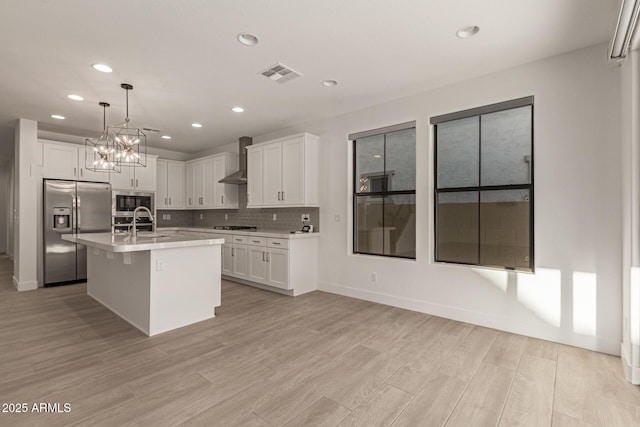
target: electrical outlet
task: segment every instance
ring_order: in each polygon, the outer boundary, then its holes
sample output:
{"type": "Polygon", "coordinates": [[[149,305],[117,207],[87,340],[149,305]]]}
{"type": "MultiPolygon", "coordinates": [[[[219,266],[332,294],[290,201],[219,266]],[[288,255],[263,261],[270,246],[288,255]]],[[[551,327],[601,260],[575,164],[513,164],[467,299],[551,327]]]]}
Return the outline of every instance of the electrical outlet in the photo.
{"type": "Polygon", "coordinates": [[[162,220],[166,220],[166,214],[162,214],[162,220]]]}
{"type": "Polygon", "coordinates": [[[310,215],[308,214],[302,214],[301,217],[302,222],[305,223],[309,222],[310,220],[310,215]]]}
{"type": "Polygon", "coordinates": [[[199,219],[202,220],[203,219],[203,215],[201,212],[199,215],[199,219]]]}
{"type": "Polygon", "coordinates": [[[163,260],[157,259],[156,262],[156,271],[164,271],[164,262],[163,260]]]}
{"type": "Polygon", "coordinates": [[[273,216],[273,221],[277,221],[277,214],[274,213],[273,216]]]}
{"type": "Polygon", "coordinates": [[[371,272],[371,282],[376,283],[377,281],[377,273],[375,272],[371,272]]]}
{"type": "Polygon", "coordinates": [[[171,220],[171,214],[166,214],[167,220],[171,220]]]}
{"type": "Polygon", "coordinates": [[[228,214],[225,214],[224,216],[225,220],[228,220],[228,214]]]}

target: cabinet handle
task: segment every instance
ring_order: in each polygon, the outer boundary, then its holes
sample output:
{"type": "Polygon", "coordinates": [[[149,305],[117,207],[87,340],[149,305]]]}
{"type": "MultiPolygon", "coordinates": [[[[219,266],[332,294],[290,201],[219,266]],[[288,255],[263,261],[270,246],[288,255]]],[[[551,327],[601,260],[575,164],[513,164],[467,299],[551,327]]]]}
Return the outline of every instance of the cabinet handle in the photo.
{"type": "Polygon", "coordinates": [[[242,242],[242,239],[234,239],[238,242],[242,242]]]}
{"type": "Polygon", "coordinates": [[[278,201],[282,200],[281,199],[281,192],[278,192],[278,201]]]}
{"type": "Polygon", "coordinates": [[[169,196],[169,205],[171,205],[172,204],[171,199],[169,196]]]}
{"type": "Polygon", "coordinates": [[[192,198],[189,198],[189,205],[192,205],[192,198]]]}
{"type": "Polygon", "coordinates": [[[251,242],[256,243],[260,243],[260,241],[254,240],[251,242]]]}
{"type": "Polygon", "coordinates": [[[285,193],[286,192],[282,191],[282,201],[286,200],[285,199],[285,193]]]}
{"type": "Polygon", "coordinates": [[[247,193],[247,202],[251,201],[250,200],[250,193],[247,193]]]}
{"type": "Polygon", "coordinates": [[[83,177],[83,168],[80,168],[80,176],[83,177]]]}
{"type": "Polygon", "coordinates": [[[262,261],[264,262],[266,261],[265,256],[266,254],[263,250],[262,255],[263,255],[262,257],[262,261]]]}
{"type": "Polygon", "coordinates": [[[165,198],[165,204],[166,206],[168,201],[166,197],[165,198]]]}
{"type": "Polygon", "coordinates": [[[73,168],[74,172],[73,175],[76,176],[77,172],[77,168],[75,167],[73,168]]]}
{"type": "Polygon", "coordinates": [[[234,248],[232,248],[231,255],[232,256],[234,256],[234,248]]]}
{"type": "Polygon", "coordinates": [[[268,252],[266,253],[267,257],[267,262],[270,262],[270,253],[268,252]]]}
{"type": "Polygon", "coordinates": [[[135,186],[134,185],[134,180],[135,179],[131,178],[131,187],[135,186]]]}
{"type": "Polygon", "coordinates": [[[136,189],[139,185],[139,181],[140,180],[136,179],[136,189]]]}
{"type": "Polygon", "coordinates": [[[221,198],[221,203],[224,204],[224,195],[222,195],[221,198]]]}
{"type": "Polygon", "coordinates": [[[272,242],[273,245],[281,245],[281,243],[279,242],[272,242]]]}
{"type": "Polygon", "coordinates": [[[203,204],[203,199],[201,196],[199,199],[199,204],[203,205],[201,204],[203,204]]]}

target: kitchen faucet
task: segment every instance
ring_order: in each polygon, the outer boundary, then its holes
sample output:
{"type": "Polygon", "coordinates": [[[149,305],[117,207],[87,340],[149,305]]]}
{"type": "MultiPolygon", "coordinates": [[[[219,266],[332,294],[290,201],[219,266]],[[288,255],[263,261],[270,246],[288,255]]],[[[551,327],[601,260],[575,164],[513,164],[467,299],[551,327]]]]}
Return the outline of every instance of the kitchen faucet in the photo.
{"type": "Polygon", "coordinates": [[[141,210],[143,210],[147,212],[151,221],[153,221],[153,216],[151,212],[147,207],[143,206],[136,207],[133,213],[133,218],[132,223],[129,225],[132,226],[132,236],[133,238],[137,238],[137,213],[141,210]]]}

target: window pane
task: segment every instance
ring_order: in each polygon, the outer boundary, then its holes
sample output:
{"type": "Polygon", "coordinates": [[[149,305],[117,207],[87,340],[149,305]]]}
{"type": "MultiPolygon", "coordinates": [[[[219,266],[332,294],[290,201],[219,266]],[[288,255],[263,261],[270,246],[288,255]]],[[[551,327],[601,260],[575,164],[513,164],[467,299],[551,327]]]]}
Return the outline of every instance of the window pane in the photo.
{"type": "Polygon", "coordinates": [[[360,253],[379,254],[383,254],[383,235],[381,231],[383,226],[383,198],[374,196],[357,196],[355,206],[355,224],[356,232],[354,248],[354,252],[360,253]]]}
{"type": "Polygon", "coordinates": [[[437,188],[450,188],[474,186],[478,186],[479,160],[479,117],[468,118],[442,123],[437,126],[437,188]]]}
{"type": "Polygon", "coordinates": [[[411,258],[415,258],[415,194],[397,195],[383,197],[369,196],[362,196],[356,197],[356,226],[357,231],[354,252],[361,253],[387,255],[411,258]]]}
{"type": "Polygon", "coordinates": [[[384,253],[388,255],[415,258],[416,236],[415,226],[416,222],[415,215],[415,194],[408,194],[404,195],[395,195],[389,196],[384,199],[384,228],[378,232],[383,234],[384,249],[384,253]]]}
{"type": "Polygon", "coordinates": [[[385,191],[386,179],[384,171],[384,135],[376,135],[374,136],[360,139],[355,142],[355,153],[356,157],[355,172],[355,183],[354,188],[357,193],[365,193],[377,191],[385,191]]]}
{"type": "Polygon", "coordinates": [[[388,191],[415,190],[416,157],[415,146],[416,142],[415,128],[393,132],[386,134],[386,171],[388,178],[388,191]]]}
{"type": "Polygon", "coordinates": [[[532,128],[532,106],[526,106],[518,108],[488,114],[481,116],[481,185],[501,185],[530,183],[530,171],[532,128]]]}
{"type": "Polygon", "coordinates": [[[478,192],[455,192],[453,193],[439,193],[437,197],[437,236],[436,261],[443,261],[478,264],[478,192]]]}
{"type": "Polygon", "coordinates": [[[480,212],[481,236],[480,263],[489,266],[497,266],[520,269],[530,269],[529,251],[530,245],[530,217],[529,190],[501,190],[499,191],[482,191],[480,197],[481,201],[480,212]]]}

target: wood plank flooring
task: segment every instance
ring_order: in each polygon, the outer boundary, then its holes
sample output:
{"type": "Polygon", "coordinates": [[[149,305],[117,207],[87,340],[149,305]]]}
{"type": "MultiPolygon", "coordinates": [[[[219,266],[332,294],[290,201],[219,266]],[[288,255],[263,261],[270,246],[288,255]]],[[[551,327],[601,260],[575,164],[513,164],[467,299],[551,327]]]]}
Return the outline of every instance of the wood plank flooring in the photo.
{"type": "Polygon", "coordinates": [[[292,298],[229,282],[223,282],[222,303],[216,318],[151,338],[145,336],[86,295],[86,285],[75,285],[18,293],[12,288],[12,262],[0,255],[0,403],[27,403],[30,411],[34,403],[71,404],[70,413],[0,413],[1,426],[129,426],[397,426],[640,426],[640,388],[627,383],[622,377],[619,358],[395,308],[321,292],[292,298]]]}

